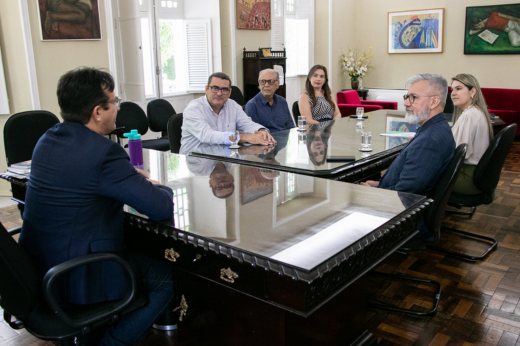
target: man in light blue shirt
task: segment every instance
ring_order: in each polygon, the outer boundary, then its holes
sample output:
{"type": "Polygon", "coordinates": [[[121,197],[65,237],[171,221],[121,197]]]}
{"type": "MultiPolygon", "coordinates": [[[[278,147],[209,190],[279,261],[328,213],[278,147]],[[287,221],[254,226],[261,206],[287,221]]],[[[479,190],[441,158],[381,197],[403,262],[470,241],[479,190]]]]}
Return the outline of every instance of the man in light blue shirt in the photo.
{"type": "Polygon", "coordinates": [[[296,127],[290,113],[287,102],[284,97],[274,94],[279,87],[279,73],[272,69],[265,69],[260,72],[259,77],[259,87],[261,92],[257,94],[254,98],[248,101],[245,108],[246,114],[251,117],[253,121],[263,125],[272,133],[296,127]]]}
{"type": "Polygon", "coordinates": [[[229,100],[231,89],[231,80],[226,74],[219,72],[211,75],[208,80],[208,84],[205,89],[206,96],[191,101],[183,113],[183,121],[180,154],[188,154],[195,148],[202,143],[221,145],[219,144],[231,145],[230,135],[237,130],[241,132],[240,134],[239,143],[247,142],[251,144],[270,145],[274,145],[276,142],[265,127],[252,121],[234,100],[229,100]]]}

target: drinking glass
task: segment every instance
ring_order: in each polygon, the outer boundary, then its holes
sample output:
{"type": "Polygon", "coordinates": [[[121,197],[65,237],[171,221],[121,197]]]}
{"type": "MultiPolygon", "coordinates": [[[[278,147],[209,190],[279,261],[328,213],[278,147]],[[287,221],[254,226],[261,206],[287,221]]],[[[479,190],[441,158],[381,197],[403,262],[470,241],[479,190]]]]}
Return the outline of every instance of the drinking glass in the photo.
{"type": "Polygon", "coordinates": [[[358,120],[357,122],[356,120],[356,132],[363,132],[364,126],[364,125],[363,121],[358,120]]]}
{"type": "Polygon", "coordinates": [[[298,130],[301,131],[305,131],[306,123],[306,117],[304,116],[298,116],[298,130]]]}
{"type": "Polygon", "coordinates": [[[356,114],[358,119],[363,119],[364,112],[364,108],[362,107],[357,107],[356,110],[356,114]]]}
{"type": "Polygon", "coordinates": [[[237,130],[233,132],[230,132],[230,136],[229,136],[231,143],[230,149],[235,149],[240,147],[238,144],[239,139],[239,135],[240,135],[238,130],[237,130]]]}
{"type": "Polygon", "coordinates": [[[361,146],[360,151],[372,151],[371,144],[371,132],[362,132],[361,135],[361,146]]]}

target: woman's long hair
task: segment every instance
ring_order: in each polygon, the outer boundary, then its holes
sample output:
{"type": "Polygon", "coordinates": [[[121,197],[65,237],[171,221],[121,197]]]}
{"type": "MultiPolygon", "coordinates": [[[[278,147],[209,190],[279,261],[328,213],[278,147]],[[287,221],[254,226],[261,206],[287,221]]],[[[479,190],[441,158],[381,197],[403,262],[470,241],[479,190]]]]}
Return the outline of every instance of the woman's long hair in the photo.
{"type": "Polygon", "coordinates": [[[314,88],[310,82],[310,78],[312,77],[316,70],[321,69],[324,71],[325,77],[325,82],[322,87],[324,93],[324,97],[331,106],[334,112],[336,111],[335,105],[332,99],[332,93],[330,88],[328,84],[328,75],[326,67],[322,65],[314,65],[309,71],[305,85],[307,94],[312,102],[312,108],[316,107],[317,103],[317,99],[314,92],[314,88]]]}
{"type": "MultiPolygon", "coordinates": [[[[472,100],[472,105],[478,108],[484,115],[488,124],[490,140],[493,138],[493,130],[489,114],[487,110],[487,106],[477,79],[473,75],[467,74],[459,74],[452,78],[452,82],[457,81],[461,83],[467,87],[471,91],[474,87],[476,92],[472,100]]],[[[453,117],[453,123],[454,125],[462,113],[463,110],[459,106],[454,106],[453,117]]]]}
{"type": "Polygon", "coordinates": [[[310,125],[309,128],[306,139],[306,144],[308,151],[310,159],[316,167],[322,165],[326,162],[328,148],[328,144],[331,133],[332,127],[335,122],[334,120],[330,120],[310,125]],[[318,162],[315,157],[312,153],[310,148],[313,141],[316,136],[316,131],[322,131],[321,138],[324,144],[324,156],[322,161],[318,162]]]}

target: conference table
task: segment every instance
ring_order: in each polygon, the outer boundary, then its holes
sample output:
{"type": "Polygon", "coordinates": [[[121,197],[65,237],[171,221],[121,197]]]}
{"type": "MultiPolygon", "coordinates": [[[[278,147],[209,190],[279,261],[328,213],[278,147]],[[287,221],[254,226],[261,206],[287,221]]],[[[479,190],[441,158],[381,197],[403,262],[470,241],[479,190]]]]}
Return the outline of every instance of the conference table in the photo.
{"type": "MultiPolygon", "coordinates": [[[[144,169],[150,177],[174,190],[174,217],[169,220],[152,220],[125,205],[125,237],[128,248],[171,264],[175,274],[174,313],[179,319],[179,345],[370,345],[378,342],[364,324],[367,302],[367,273],[375,266],[417,233],[416,226],[418,219],[432,201],[422,196],[374,188],[280,170],[268,169],[204,158],[144,149],[144,169]]],[[[25,197],[26,182],[11,180],[14,197],[23,202],[25,197]]]]}
{"type": "Polygon", "coordinates": [[[307,125],[305,131],[299,131],[298,128],[272,133],[278,144],[272,147],[252,146],[243,145],[237,150],[232,150],[223,145],[221,150],[215,149],[215,145],[202,144],[188,151],[193,156],[221,160],[227,162],[237,163],[265,169],[270,169],[347,182],[354,182],[365,179],[386,169],[393,161],[404,147],[408,139],[393,137],[384,137],[380,134],[393,130],[407,131],[410,125],[404,122],[405,111],[381,110],[365,114],[367,118],[361,121],[356,118],[347,117],[332,121],[311,125],[307,125]],[[372,136],[371,152],[361,152],[361,131],[371,132],[372,136]],[[340,162],[328,162],[331,157],[336,158],[340,162]]]}
{"type": "Polygon", "coordinates": [[[175,271],[175,314],[183,320],[178,325],[180,345],[372,345],[376,340],[363,324],[367,300],[365,274],[414,235],[418,218],[431,201],[422,196],[385,190],[282,171],[274,171],[221,161],[144,149],[145,169],[151,176],[174,190],[174,219],[153,222],[130,207],[125,207],[125,237],[129,248],[171,263],[175,271]]]}

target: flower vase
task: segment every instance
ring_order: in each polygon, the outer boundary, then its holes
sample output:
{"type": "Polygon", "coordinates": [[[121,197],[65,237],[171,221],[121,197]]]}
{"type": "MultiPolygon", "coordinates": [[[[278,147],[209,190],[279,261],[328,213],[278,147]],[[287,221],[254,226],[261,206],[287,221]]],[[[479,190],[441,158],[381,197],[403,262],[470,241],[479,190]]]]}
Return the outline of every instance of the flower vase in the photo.
{"type": "Polygon", "coordinates": [[[358,80],[355,80],[351,81],[351,88],[354,90],[358,90],[359,86],[359,82],[358,80]]]}

